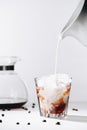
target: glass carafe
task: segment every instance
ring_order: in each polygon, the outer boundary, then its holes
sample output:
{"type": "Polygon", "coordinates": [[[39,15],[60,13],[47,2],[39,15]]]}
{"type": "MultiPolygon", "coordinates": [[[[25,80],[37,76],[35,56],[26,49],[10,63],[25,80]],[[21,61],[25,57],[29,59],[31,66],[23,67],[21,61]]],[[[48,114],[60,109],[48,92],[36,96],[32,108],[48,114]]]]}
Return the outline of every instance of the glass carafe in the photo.
{"type": "Polygon", "coordinates": [[[27,103],[28,99],[28,94],[27,89],[23,81],[22,80],[14,70],[15,68],[15,63],[20,59],[17,57],[0,57],[0,108],[16,108],[20,107],[26,103],[27,103]]]}

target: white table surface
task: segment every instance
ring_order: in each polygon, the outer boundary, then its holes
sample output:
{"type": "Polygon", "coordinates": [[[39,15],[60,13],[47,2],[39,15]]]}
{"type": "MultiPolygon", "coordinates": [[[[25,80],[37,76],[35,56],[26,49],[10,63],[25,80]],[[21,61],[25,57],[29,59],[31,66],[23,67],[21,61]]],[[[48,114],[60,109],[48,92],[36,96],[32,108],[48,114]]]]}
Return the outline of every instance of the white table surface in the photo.
{"type": "Polygon", "coordinates": [[[38,107],[37,104],[35,108],[32,108],[32,104],[27,104],[24,106],[28,108],[28,110],[20,109],[22,108],[18,109],[14,109],[9,111],[8,110],[2,111],[4,110],[0,110],[0,120],[2,120],[2,123],[0,123],[0,130],[11,130],[9,129],[14,130],[34,130],[38,129],[45,130],[67,130],[65,129],[70,130],[72,128],[76,129],[77,130],[87,130],[87,103],[81,102],[83,103],[79,102],[72,102],[74,103],[69,103],[68,114],[67,118],[65,119],[60,120],[60,119],[47,118],[43,117],[40,116],[38,107]],[[78,111],[74,111],[71,109],[76,108],[78,109],[78,111]],[[56,121],[57,123],[59,120],[60,124],[61,125],[56,125],[56,121]],[[18,125],[15,123],[19,122],[20,124],[18,125]],[[30,122],[30,125],[27,125],[28,122],[30,122]],[[46,120],[46,122],[43,122],[43,120],[46,120]],[[30,111],[31,111],[31,113],[27,113],[30,111]],[[4,114],[4,116],[1,115],[4,114]]]}

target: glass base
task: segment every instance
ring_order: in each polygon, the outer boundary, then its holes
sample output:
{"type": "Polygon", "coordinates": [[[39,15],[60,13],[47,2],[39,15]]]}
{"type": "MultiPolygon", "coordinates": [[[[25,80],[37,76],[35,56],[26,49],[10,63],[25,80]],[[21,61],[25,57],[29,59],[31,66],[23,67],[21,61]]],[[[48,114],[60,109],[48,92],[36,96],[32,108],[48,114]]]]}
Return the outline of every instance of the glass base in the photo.
{"type": "Polygon", "coordinates": [[[66,113],[56,114],[44,114],[40,113],[40,115],[48,118],[53,118],[58,119],[62,119],[68,116],[67,115],[66,113]]]}
{"type": "Polygon", "coordinates": [[[8,109],[15,108],[19,108],[25,104],[27,103],[27,101],[23,99],[17,98],[18,99],[8,98],[0,98],[0,109],[8,109]]]}

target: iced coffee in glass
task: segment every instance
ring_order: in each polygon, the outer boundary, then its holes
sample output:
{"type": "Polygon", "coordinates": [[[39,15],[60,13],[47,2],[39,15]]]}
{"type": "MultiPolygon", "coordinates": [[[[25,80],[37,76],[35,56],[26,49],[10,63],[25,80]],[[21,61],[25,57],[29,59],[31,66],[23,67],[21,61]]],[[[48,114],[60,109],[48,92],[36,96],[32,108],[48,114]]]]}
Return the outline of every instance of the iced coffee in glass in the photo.
{"type": "Polygon", "coordinates": [[[58,118],[62,118],[67,116],[67,111],[68,107],[69,99],[70,92],[72,79],[66,74],[55,74],[57,75],[44,76],[39,78],[35,78],[36,90],[38,101],[39,109],[41,117],[42,116],[49,117],[58,118]]]}

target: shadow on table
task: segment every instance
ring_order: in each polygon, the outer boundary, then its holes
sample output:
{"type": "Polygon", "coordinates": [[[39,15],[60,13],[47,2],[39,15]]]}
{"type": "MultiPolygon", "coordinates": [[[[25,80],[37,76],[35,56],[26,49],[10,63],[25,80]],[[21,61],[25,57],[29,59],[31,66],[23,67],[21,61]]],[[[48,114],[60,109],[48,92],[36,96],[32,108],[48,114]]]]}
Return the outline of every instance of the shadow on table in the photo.
{"type": "Polygon", "coordinates": [[[67,119],[66,117],[65,120],[78,122],[82,122],[87,123],[87,116],[83,116],[75,115],[67,115],[67,119]]]}

